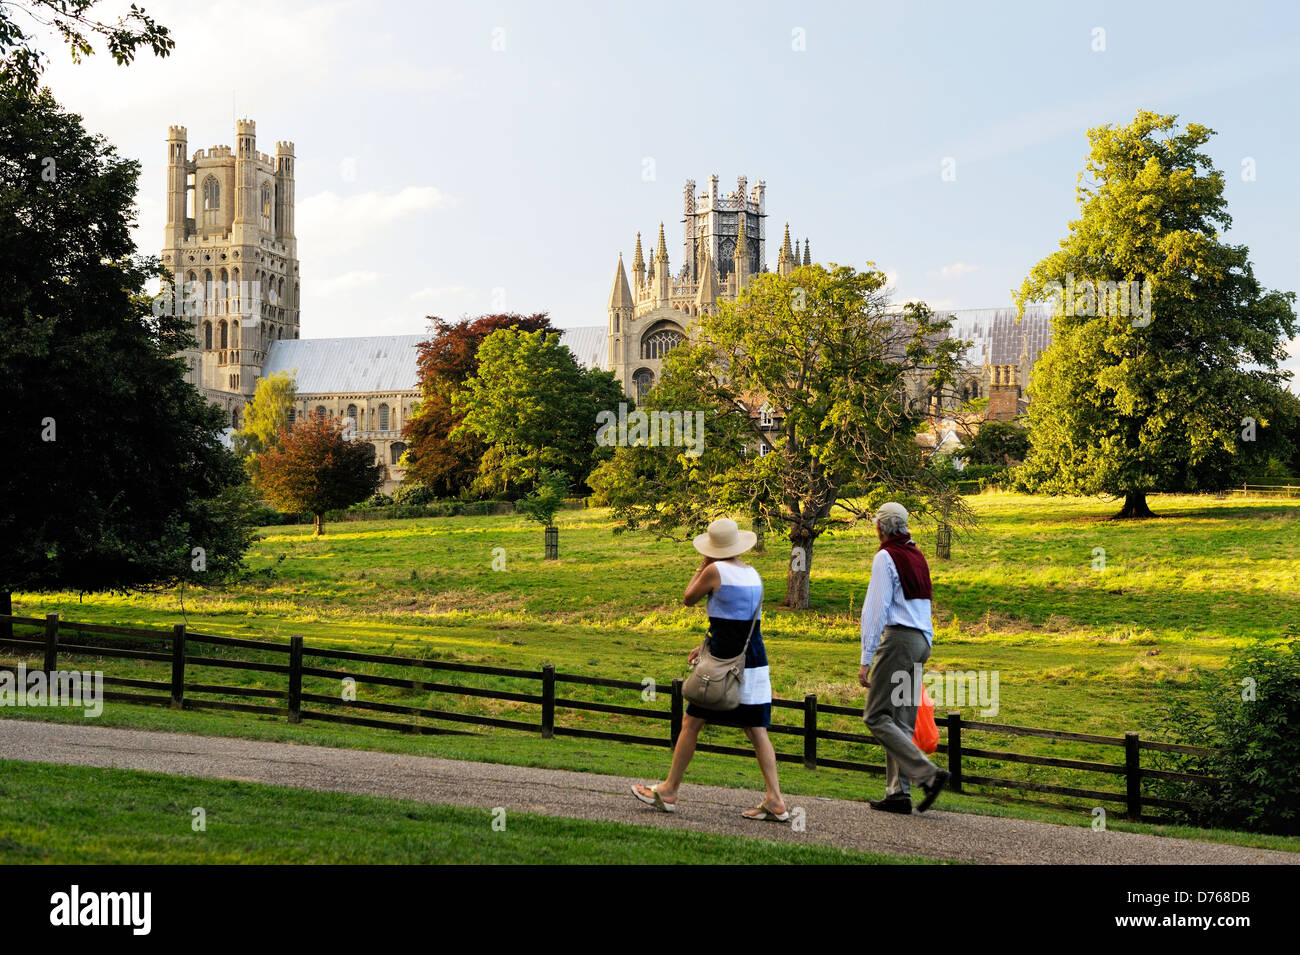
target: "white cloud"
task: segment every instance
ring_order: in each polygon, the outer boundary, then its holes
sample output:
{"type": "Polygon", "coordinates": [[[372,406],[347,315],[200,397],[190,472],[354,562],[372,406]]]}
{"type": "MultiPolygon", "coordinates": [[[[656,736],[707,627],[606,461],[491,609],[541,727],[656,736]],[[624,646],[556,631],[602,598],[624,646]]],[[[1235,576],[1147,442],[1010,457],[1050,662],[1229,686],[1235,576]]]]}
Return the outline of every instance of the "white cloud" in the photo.
{"type": "MultiPolygon", "coordinates": [[[[446,203],[448,199],[441,191],[431,186],[409,186],[396,193],[364,192],[349,196],[341,196],[329,189],[297,202],[295,231],[299,237],[327,238],[329,246],[325,254],[344,252],[366,245],[380,230],[398,220],[430,211],[446,203]]],[[[313,254],[320,255],[323,251],[316,247],[313,254]]]]}
{"type": "Polygon", "coordinates": [[[974,272],[979,271],[980,266],[962,262],[958,262],[950,265],[946,265],[942,267],[936,272],[931,272],[930,275],[937,275],[942,278],[956,278],[974,272]]]}
{"type": "Polygon", "coordinates": [[[327,296],[342,292],[346,292],[375,284],[385,277],[384,273],[362,270],[355,270],[333,276],[315,282],[316,290],[319,294],[327,296]]]}

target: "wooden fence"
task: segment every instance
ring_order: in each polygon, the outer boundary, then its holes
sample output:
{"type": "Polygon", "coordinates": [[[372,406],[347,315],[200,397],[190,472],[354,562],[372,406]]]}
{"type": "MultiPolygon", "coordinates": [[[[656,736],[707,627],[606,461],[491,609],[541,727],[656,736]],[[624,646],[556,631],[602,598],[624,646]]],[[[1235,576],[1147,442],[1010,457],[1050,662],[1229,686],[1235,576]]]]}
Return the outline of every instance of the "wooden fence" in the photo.
{"type": "MultiPolygon", "coordinates": [[[[669,709],[628,706],[562,696],[564,687],[577,685],[643,692],[644,682],[560,673],[551,665],[531,670],[423,659],[305,645],[301,636],[290,637],[288,644],[199,633],[177,624],[170,632],[65,621],[53,613],[44,618],[0,615],[0,648],[42,659],[45,672],[57,671],[60,653],[170,664],[169,681],[104,676],[103,699],[168,706],[179,709],[217,709],[286,717],[293,724],[306,720],[397,730],[409,733],[468,735],[466,730],[381,719],[381,715],[419,717],[460,725],[475,725],[540,734],[543,739],[562,736],[672,748],[680,732],[685,705],[681,678],[670,681],[669,709]],[[303,677],[353,681],[357,684],[537,705],[536,722],[306,692],[303,677]],[[536,691],[520,692],[355,672],[342,668],[346,663],[393,665],[444,673],[476,674],[528,682],[536,691]],[[559,710],[578,710],[634,717],[668,724],[667,734],[642,735],[557,725],[559,710]],[[210,667],[251,671],[284,679],[283,689],[186,682],[187,667],[210,667]],[[62,641],[64,631],[158,643],[156,650],[62,641]],[[233,659],[203,654],[204,647],[260,651],[272,660],[233,659]],[[36,628],[33,637],[8,636],[14,626],[36,628]],[[235,700],[200,699],[193,694],[229,696],[235,700]]],[[[957,710],[936,718],[943,735],[935,759],[951,772],[950,788],[961,793],[971,786],[1014,790],[1122,804],[1129,820],[1158,819],[1145,813],[1148,808],[1187,809],[1187,802],[1143,794],[1143,780],[1164,780],[1215,784],[1209,777],[1141,765],[1143,752],[1211,755],[1213,750],[1144,739],[1136,732],[1114,737],[968,720],[957,710]],[[1122,762],[1104,762],[999,751],[968,745],[967,732],[1077,742],[1124,750],[1122,762]],[[1124,791],[1072,787],[968,773],[963,762],[984,759],[1081,771],[1123,781],[1124,791]]],[[[773,711],[791,713],[795,723],[772,723],[770,734],[799,737],[802,753],[777,753],[777,759],[814,770],[822,767],[876,774],[885,773],[884,765],[820,756],[818,742],[832,740],[879,747],[870,734],[841,732],[819,726],[819,716],[861,716],[862,708],[820,703],[814,694],[800,700],[773,699],[773,711]]],[[[699,751],[753,757],[750,748],[700,743],[699,751]]]]}
{"type": "Polygon", "coordinates": [[[1224,493],[1253,497],[1284,497],[1288,498],[1300,496],[1300,480],[1291,480],[1290,483],[1244,483],[1239,487],[1228,489],[1224,493]]]}

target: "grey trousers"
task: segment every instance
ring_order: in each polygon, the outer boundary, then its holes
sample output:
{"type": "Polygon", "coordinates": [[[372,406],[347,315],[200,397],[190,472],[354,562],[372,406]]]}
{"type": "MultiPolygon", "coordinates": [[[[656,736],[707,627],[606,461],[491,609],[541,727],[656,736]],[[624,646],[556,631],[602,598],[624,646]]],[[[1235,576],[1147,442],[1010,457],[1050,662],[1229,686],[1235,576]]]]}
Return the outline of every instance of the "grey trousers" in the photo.
{"type": "Polygon", "coordinates": [[[869,676],[870,684],[864,712],[864,722],[886,751],[886,795],[910,795],[910,782],[929,784],[939,770],[912,741],[919,701],[914,695],[915,665],[926,663],[932,649],[923,632],[914,628],[890,625],[884,628],[881,641],[874,656],[869,676]]]}

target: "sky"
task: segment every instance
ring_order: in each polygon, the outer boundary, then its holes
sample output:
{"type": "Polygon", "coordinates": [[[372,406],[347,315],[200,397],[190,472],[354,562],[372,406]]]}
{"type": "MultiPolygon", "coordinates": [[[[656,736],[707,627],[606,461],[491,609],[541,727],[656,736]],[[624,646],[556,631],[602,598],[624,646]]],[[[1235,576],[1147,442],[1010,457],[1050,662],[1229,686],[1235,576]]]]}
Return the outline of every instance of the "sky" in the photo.
{"type": "MultiPolygon", "coordinates": [[[[773,267],[782,227],[810,240],[813,260],[885,269],[898,301],[924,299],[937,309],[1006,305],[1030,267],[1057,248],[1076,212],[1074,189],[1086,157],[1088,128],[1131,121],[1139,108],[1168,113],[1217,131],[1206,148],[1225,176],[1233,242],[1249,246],[1257,278],[1267,288],[1300,291],[1300,188],[1300,5],[1285,3],[779,3],[355,2],[138,0],[176,39],[174,54],[118,67],[103,51],[76,66],[52,36],[46,81],[63,105],[141,164],[137,243],[157,255],[163,242],[167,127],[187,126],[190,151],[233,142],[235,116],[256,119],[259,151],[273,153],[276,140],[294,141],[303,338],[423,332],[431,314],[450,319],[496,311],[549,312],[556,326],[601,325],[620,251],[629,262],[638,230],[649,244],[664,221],[673,272],[681,268],[681,193],[688,178],[702,191],[713,173],[728,193],[740,175],[767,182],[768,264],[773,267]]],[[[1300,373],[1300,339],[1291,343],[1288,367],[1300,373]]]]}

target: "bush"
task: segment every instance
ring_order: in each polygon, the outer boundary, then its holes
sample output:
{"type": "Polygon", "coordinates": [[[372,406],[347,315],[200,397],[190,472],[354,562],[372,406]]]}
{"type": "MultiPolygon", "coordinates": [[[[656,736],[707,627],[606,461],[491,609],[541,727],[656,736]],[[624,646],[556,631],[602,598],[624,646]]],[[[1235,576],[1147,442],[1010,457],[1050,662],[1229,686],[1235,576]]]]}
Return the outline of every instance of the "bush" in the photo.
{"type": "Polygon", "coordinates": [[[296,515],[285,515],[265,502],[257,502],[250,510],[250,517],[256,526],[279,525],[296,519],[296,515]]]}
{"type": "Polygon", "coordinates": [[[1238,654],[1221,673],[1201,673],[1199,684],[1201,700],[1177,699],[1166,707],[1162,722],[1176,742],[1220,750],[1213,756],[1171,755],[1168,761],[1182,771],[1211,776],[1221,784],[1162,782],[1162,790],[1193,805],[1183,816],[1193,824],[1295,835],[1300,834],[1300,738],[1294,728],[1300,725],[1300,638],[1294,627],[1283,641],[1255,645],[1238,654]]]}
{"type": "Polygon", "coordinates": [[[986,486],[997,486],[1000,480],[1006,473],[1008,469],[1002,466],[983,464],[968,464],[960,473],[959,477],[960,481],[984,481],[986,486]]]}
{"type": "Polygon", "coordinates": [[[437,500],[436,496],[432,490],[423,484],[411,482],[403,482],[395,490],[389,503],[401,506],[418,506],[430,504],[437,500]]]}
{"type": "Polygon", "coordinates": [[[393,497],[377,490],[372,496],[363,502],[353,507],[360,508],[375,508],[392,506],[395,502],[393,497]]]}

